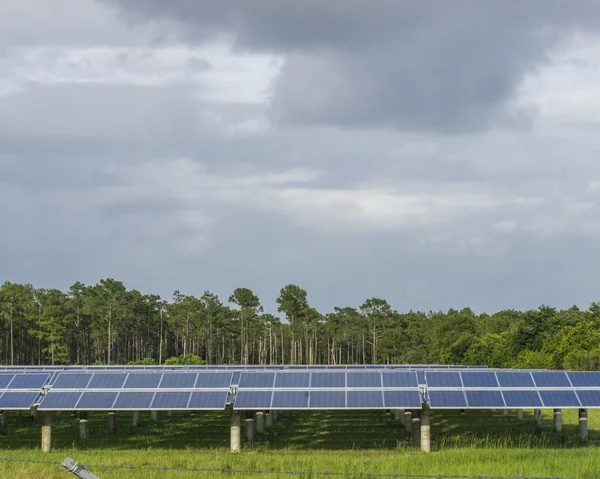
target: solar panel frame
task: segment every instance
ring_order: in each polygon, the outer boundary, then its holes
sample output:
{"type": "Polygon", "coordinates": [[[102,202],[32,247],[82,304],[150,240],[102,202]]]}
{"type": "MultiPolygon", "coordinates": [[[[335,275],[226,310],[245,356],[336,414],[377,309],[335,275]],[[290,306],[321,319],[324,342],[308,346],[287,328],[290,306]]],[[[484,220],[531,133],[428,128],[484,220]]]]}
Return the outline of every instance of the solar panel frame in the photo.
{"type": "Polygon", "coordinates": [[[465,394],[467,402],[467,408],[472,409],[490,409],[507,408],[501,392],[499,389],[494,390],[490,389],[484,390],[465,390],[465,394]]]}
{"type": "Polygon", "coordinates": [[[274,386],[276,372],[243,372],[240,377],[238,385],[238,389],[272,389],[274,386]]]}
{"type": "Polygon", "coordinates": [[[38,410],[43,411],[54,411],[75,410],[78,402],[83,393],[82,391],[57,390],[53,391],[48,391],[41,401],[38,410]]]}
{"type": "Polygon", "coordinates": [[[346,395],[346,409],[385,409],[383,394],[383,389],[378,389],[370,390],[364,389],[366,390],[347,390],[346,395]]]}
{"type": "Polygon", "coordinates": [[[407,409],[421,409],[423,400],[421,394],[415,390],[384,390],[383,395],[384,403],[384,407],[390,409],[394,408],[407,409]]]}
{"type": "Polygon", "coordinates": [[[156,391],[150,407],[151,410],[183,410],[187,409],[191,395],[191,391],[156,391]]]}
{"type": "Polygon", "coordinates": [[[225,408],[228,398],[228,391],[193,391],[191,394],[187,409],[192,410],[222,410],[225,408]]]}
{"type": "Polygon", "coordinates": [[[565,371],[533,371],[531,374],[537,388],[572,388],[573,386],[570,381],[565,371]]]}
{"type": "Polygon", "coordinates": [[[441,389],[464,388],[459,371],[429,371],[425,373],[425,378],[428,389],[438,388],[441,389]]]}
{"type": "Polygon", "coordinates": [[[578,397],[574,390],[562,389],[555,389],[551,390],[539,390],[539,393],[545,408],[558,408],[563,409],[576,408],[578,409],[582,407],[578,397]]]}
{"type": "Polygon", "coordinates": [[[573,387],[578,388],[600,388],[600,371],[590,371],[588,372],[567,372],[567,375],[573,387]]]}
{"type": "Polygon", "coordinates": [[[0,410],[29,410],[37,401],[40,395],[39,392],[23,390],[16,390],[12,391],[5,391],[0,394],[0,410]]]}
{"type": "Polygon", "coordinates": [[[311,390],[309,398],[309,409],[319,410],[320,409],[347,409],[346,398],[346,390],[330,390],[326,391],[320,390],[311,390]]]}
{"type": "Polygon", "coordinates": [[[442,388],[437,390],[432,390],[428,391],[428,401],[431,409],[466,409],[468,405],[464,390],[452,389],[443,390],[442,388]]]}
{"type": "Polygon", "coordinates": [[[119,393],[118,391],[83,391],[74,409],[87,411],[90,410],[99,410],[103,411],[107,410],[111,410],[119,393]]]}
{"type": "Polygon", "coordinates": [[[302,409],[309,409],[309,390],[280,390],[274,389],[270,408],[275,409],[289,409],[293,410],[302,409]]]}
{"type": "Polygon", "coordinates": [[[113,405],[113,410],[123,410],[128,411],[145,410],[149,410],[156,391],[120,391],[113,405]]]}
{"type": "Polygon", "coordinates": [[[271,390],[238,390],[234,402],[233,408],[239,410],[270,410],[272,401],[273,391],[271,390]]]}

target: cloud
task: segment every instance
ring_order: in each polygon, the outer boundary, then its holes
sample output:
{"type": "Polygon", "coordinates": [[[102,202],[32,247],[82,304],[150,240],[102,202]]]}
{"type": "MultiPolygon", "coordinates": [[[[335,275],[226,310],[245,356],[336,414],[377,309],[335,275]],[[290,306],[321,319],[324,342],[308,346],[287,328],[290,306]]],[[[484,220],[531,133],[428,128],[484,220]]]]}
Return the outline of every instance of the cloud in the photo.
{"type": "Polygon", "coordinates": [[[107,4],[118,6],[125,18],[137,25],[160,19],[180,22],[182,35],[190,41],[205,42],[209,39],[230,38],[241,51],[273,52],[284,56],[284,65],[273,86],[272,120],[294,124],[322,124],[358,127],[378,126],[448,133],[483,130],[498,126],[526,129],[535,117],[535,107],[520,104],[517,91],[526,76],[547,63],[551,52],[575,31],[596,30],[599,7],[594,1],[578,0],[567,7],[559,1],[503,2],[482,3],[475,0],[456,1],[450,10],[439,0],[422,1],[417,4],[380,0],[369,2],[332,0],[299,6],[283,6],[275,0],[261,1],[261,8],[248,1],[200,2],[147,0],[133,3],[120,0],[106,0],[107,4]]]}

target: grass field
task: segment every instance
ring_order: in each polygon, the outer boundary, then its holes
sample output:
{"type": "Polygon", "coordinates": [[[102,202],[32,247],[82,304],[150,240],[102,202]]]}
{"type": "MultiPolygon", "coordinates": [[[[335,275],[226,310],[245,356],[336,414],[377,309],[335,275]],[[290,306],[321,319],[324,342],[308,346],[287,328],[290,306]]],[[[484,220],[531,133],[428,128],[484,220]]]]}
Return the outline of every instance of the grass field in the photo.
{"type": "MultiPolygon", "coordinates": [[[[328,412],[298,412],[284,414],[264,436],[238,454],[229,453],[229,415],[225,413],[209,413],[161,415],[158,422],[152,422],[149,414],[143,415],[139,427],[131,427],[131,415],[119,414],[116,435],[107,435],[106,413],[90,414],[90,439],[85,445],[78,444],[78,419],[67,414],[53,417],[53,452],[47,455],[40,452],[41,416],[34,420],[25,413],[9,413],[7,427],[0,429],[0,458],[60,461],[69,456],[80,462],[101,478],[141,478],[278,477],[280,475],[216,473],[218,472],[103,469],[97,465],[125,465],[278,470],[420,474],[533,476],[590,479],[600,478],[600,413],[589,411],[590,440],[585,444],[578,442],[577,411],[563,411],[563,434],[553,433],[552,411],[545,411],[543,427],[536,428],[531,411],[525,411],[525,421],[518,421],[514,415],[505,416],[488,412],[432,412],[432,454],[424,454],[392,417],[384,412],[328,412]]],[[[0,479],[41,478],[62,478],[70,476],[62,467],[55,465],[0,461],[0,479]]],[[[307,474],[294,477],[311,477],[307,474]]]]}

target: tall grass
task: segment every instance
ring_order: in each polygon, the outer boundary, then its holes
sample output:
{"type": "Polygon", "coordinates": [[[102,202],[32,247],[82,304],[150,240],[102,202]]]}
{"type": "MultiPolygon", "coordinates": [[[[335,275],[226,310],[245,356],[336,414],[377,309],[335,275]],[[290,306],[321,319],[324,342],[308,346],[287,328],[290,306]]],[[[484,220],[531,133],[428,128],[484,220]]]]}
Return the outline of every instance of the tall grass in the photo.
{"type": "MultiPolygon", "coordinates": [[[[88,466],[101,478],[206,478],[232,476],[213,472],[193,472],[102,469],[99,464],[250,469],[315,472],[319,471],[421,474],[534,476],[585,479],[600,478],[600,449],[597,445],[600,416],[590,412],[590,441],[583,443],[578,440],[576,412],[564,411],[564,434],[553,433],[551,412],[545,413],[543,427],[535,427],[531,413],[522,421],[488,412],[460,414],[451,412],[432,412],[433,452],[429,455],[421,453],[418,445],[392,417],[382,412],[320,412],[284,414],[274,427],[251,447],[245,446],[241,454],[229,453],[229,416],[225,413],[206,413],[164,416],[156,424],[145,414],[139,427],[133,428],[129,414],[119,414],[117,435],[106,434],[106,414],[90,414],[90,440],[85,444],[78,444],[78,420],[67,414],[55,417],[53,427],[53,453],[44,456],[39,449],[40,435],[39,418],[33,421],[26,414],[10,413],[7,428],[0,430],[0,455],[8,458],[62,461],[67,455],[88,466]]],[[[63,478],[68,476],[59,466],[0,462],[0,478],[63,478]]],[[[234,477],[290,477],[281,475],[238,474],[234,477]]],[[[307,474],[294,477],[312,477],[307,474]]]]}

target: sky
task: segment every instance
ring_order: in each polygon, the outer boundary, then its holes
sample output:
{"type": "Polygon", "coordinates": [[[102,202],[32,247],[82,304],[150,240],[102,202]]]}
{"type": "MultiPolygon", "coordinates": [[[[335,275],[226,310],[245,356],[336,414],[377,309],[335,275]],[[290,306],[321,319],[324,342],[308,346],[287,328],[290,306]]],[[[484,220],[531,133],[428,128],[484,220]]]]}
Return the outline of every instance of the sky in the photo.
{"type": "Polygon", "coordinates": [[[419,0],[308,0],[300,3],[275,0],[24,0],[0,3],[0,279],[62,289],[79,280],[90,285],[108,276],[121,280],[129,288],[170,298],[174,290],[196,295],[213,290],[224,302],[236,287],[248,287],[258,295],[266,309],[274,312],[280,288],[292,282],[307,290],[309,303],[326,313],[336,306],[358,306],[369,297],[384,297],[399,311],[471,307],[477,312],[519,308],[587,306],[600,298],[597,279],[600,249],[600,4],[594,0],[489,0],[419,0]]]}

